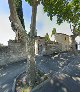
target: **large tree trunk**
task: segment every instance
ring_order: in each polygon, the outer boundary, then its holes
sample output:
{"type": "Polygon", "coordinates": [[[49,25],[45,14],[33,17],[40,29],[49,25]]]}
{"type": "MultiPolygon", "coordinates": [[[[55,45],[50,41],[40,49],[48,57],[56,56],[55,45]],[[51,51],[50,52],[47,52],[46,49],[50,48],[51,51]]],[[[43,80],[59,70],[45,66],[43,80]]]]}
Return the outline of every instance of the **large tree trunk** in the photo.
{"type": "Polygon", "coordinates": [[[31,24],[30,37],[33,38],[37,35],[35,35],[36,29],[36,20],[37,8],[36,0],[34,0],[32,6],[32,11],[31,24]]]}
{"type": "Polygon", "coordinates": [[[29,53],[30,52],[28,55],[28,57],[30,60],[29,61],[31,62],[28,62],[29,64],[28,63],[29,67],[29,72],[28,70],[29,78],[29,82],[31,86],[35,86],[36,83],[37,71],[36,63],[35,58],[35,36],[37,36],[36,33],[36,17],[37,11],[37,7],[40,2],[40,0],[33,0],[32,5],[32,11],[31,24],[30,36],[29,45],[27,45],[31,47],[29,47],[30,49],[29,53]]]}
{"type": "Polygon", "coordinates": [[[34,46],[35,42],[35,35],[34,37],[35,33],[36,25],[36,20],[37,6],[36,7],[34,2],[32,9],[32,20],[31,25],[32,23],[31,33],[30,37],[26,34],[22,25],[17,14],[15,5],[14,0],[8,0],[9,5],[10,9],[10,18],[11,22],[17,23],[18,24],[17,28],[20,32],[21,37],[23,42],[25,43],[26,47],[26,51],[28,66],[28,76],[29,82],[31,86],[34,86],[36,77],[36,69],[35,54],[35,44],[34,46]]]}
{"type": "Polygon", "coordinates": [[[27,58],[28,56],[28,64],[27,62],[28,66],[28,73],[27,71],[28,75],[28,79],[29,85],[33,87],[35,85],[36,77],[36,68],[35,55],[35,45],[34,44],[35,40],[31,38],[30,37],[27,43],[27,46],[25,47],[28,47],[27,58]]]}
{"type": "Polygon", "coordinates": [[[72,35],[72,51],[74,55],[77,55],[78,53],[76,48],[76,44],[75,37],[76,39],[75,35],[72,35]]]}
{"type": "Polygon", "coordinates": [[[36,81],[37,75],[37,70],[35,58],[35,36],[37,36],[36,33],[36,19],[37,11],[37,7],[40,2],[40,0],[33,0],[32,3],[32,11],[31,24],[30,36],[29,43],[28,42],[29,46],[28,44],[30,50],[28,56],[30,62],[28,62],[29,64],[28,63],[29,67],[28,65],[29,69],[28,73],[29,77],[29,82],[31,86],[35,86],[36,84],[37,79],[36,81]]]}
{"type": "Polygon", "coordinates": [[[29,47],[31,51],[30,50],[30,54],[28,54],[28,58],[30,58],[30,61],[28,65],[29,65],[29,72],[28,70],[29,78],[29,82],[31,86],[35,86],[36,80],[37,75],[36,77],[37,71],[35,59],[35,39],[36,33],[35,35],[36,31],[36,21],[37,7],[36,0],[34,0],[32,6],[32,11],[31,24],[30,36],[29,45],[31,47],[29,47]],[[30,55],[31,55],[31,56],[30,57],[30,55]]]}
{"type": "Polygon", "coordinates": [[[74,55],[78,55],[77,48],[76,47],[76,43],[75,39],[77,36],[75,28],[75,25],[73,28],[73,35],[71,36],[72,38],[72,50],[74,55]]]}
{"type": "Polygon", "coordinates": [[[26,42],[25,38],[26,40],[27,38],[27,36],[25,35],[27,35],[22,25],[17,13],[16,8],[14,1],[15,0],[8,0],[8,2],[10,10],[10,15],[9,19],[10,17],[10,22],[14,24],[15,24],[16,29],[19,30],[20,36],[21,36],[21,40],[24,42],[26,42]]]}

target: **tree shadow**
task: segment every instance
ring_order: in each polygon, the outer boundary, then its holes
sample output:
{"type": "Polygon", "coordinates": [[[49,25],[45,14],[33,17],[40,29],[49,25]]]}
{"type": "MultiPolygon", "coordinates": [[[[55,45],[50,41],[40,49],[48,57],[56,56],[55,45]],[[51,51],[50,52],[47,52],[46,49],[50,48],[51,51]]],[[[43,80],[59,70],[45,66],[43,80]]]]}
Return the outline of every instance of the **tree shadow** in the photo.
{"type": "MultiPolygon", "coordinates": [[[[64,53],[59,53],[53,56],[52,55],[50,56],[40,56],[36,58],[38,68],[45,72],[45,73],[49,74],[50,79],[51,78],[55,78],[55,77],[64,85],[68,86],[69,90],[70,91],[60,91],[61,92],[79,92],[80,90],[80,56],[74,56],[72,52],[62,52],[64,53]],[[61,75],[60,77],[61,73],[63,75],[62,78],[61,80],[61,75]]],[[[45,91],[39,91],[42,92],[47,92],[45,91]]],[[[53,91],[47,91],[48,92],[53,92],[53,91]]],[[[59,92],[58,91],[54,91],[55,92],[59,92]]]]}

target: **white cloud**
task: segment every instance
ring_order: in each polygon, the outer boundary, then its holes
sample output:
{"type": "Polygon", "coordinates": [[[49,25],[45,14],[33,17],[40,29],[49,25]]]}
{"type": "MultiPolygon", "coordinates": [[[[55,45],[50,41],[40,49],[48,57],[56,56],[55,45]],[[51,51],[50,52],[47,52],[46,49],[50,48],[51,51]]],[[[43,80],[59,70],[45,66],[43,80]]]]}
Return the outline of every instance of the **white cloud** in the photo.
{"type": "MultiPolygon", "coordinates": [[[[26,21],[24,20],[25,23],[25,29],[27,31],[27,33],[30,31],[30,22],[29,21],[26,21]]],[[[24,18],[25,19],[25,18],[24,18]]]]}
{"type": "MultiPolygon", "coordinates": [[[[50,21],[49,17],[46,17],[48,16],[44,13],[43,8],[40,4],[38,7],[37,16],[37,25],[38,35],[43,36],[48,32],[50,35],[53,28],[56,28],[58,33],[60,32],[61,33],[71,34],[69,27],[70,26],[66,23],[64,23],[59,26],[56,24],[56,18],[55,16],[53,21],[50,21]],[[38,24],[40,24],[42,25],[38,27],[38,24]]],[[[0,0],[0,8],[1,6],[0,11],[1,11],[0,18],[0,43],[2,43],[6,45],[8,40],[10,39],[14,39],[15,37],[15,33],[12,31],[10,22],[9,21],[8,16],[9,18],[8,0],[0,0]]],[[[29,32],[30,28],[30,25],[31,21],[25,20],[25,27],[28,32],[29,32]]],[[[23,19],[26,19],[26,15],[25,18],[23,19]]]]}
{"type": "Polygon", "coordinates": [[[15,37],[15,33],[12,31],[10,21],[9,23],[9,18],[8,18],[10,14],[9,13],[9,9],[8,0],[0,0],[0,43],[4,44],[5,45],[9,44],[6,42],[10,40],[8,39],[14,39],[15,37]]]}
{"type": "Polygon", "coordinates": [[[38,24],[38,23],[42,23],[43,25],[42,29],[38,29],[38,34],[40,35],[44,35],[48,32],[50,35],[53,28],[56,28],[57,32],[60,33],[64,33],[70,35],[72,34],[70,30],[69,25],[67,22],[64,23],[59,26],[60,25],[56,24],[56,18],[55,16],[51,22],[50,19],[47,15],[48,14],[44,13],[42,5],[40,5],[38,6],[37,17],[37,26],[38,24]]]}
{"type": "Polygon", "coordinates": [[[15,34],[12,30],[10,25],[9,18],[8,20],[9,15],[3,14],[1,14],[0,17],[0,43],[2,43],[6,45],[7,45],[7,41],[10,39],[14,39],[15,38],[15,34]]]}

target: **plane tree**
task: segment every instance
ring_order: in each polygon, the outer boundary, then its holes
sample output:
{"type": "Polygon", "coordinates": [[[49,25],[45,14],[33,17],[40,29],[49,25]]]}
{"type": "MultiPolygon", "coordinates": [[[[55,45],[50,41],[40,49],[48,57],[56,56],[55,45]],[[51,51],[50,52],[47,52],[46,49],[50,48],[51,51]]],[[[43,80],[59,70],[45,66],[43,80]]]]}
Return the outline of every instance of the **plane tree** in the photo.
{"type": "Polygon", "coordinates": [[[28,81],[30,85],[30,86],[34,86],[35,84],[36,77],[36,73],[35,58],[35,49],[34,51],[35,45],[34,47],[35,42],[34,35],[30,35],[29,37],[25,30],[19,18],[18,13],[16,7],[15,0],[8,0],[8,2],[10,10],[10,17],[9,17],[11,24],[15,25],[14,26],[14,30],[18,30],[20,34],[21,38],[20,36],[21,39],[20,39],[22,43],[22,45],[23,43],[26,48],[26,53],[27,63],[27,67],[28,69],[27,68],[28,77],[28,81]]]}
{"type": "MultiPolygon", "coordinates": [[[[50,20],[54,19],[54,16],[57,16],[57,24],[59,24],[59,25],[65,21],[68,21],[66,22],[70,23],[71,26],[71,23],[73,28],[71,30],[73,34],[71,37],[72,37],[72,48],[75,55],[77,54],[76,48],[75,45],[75,41],[76,35],[77,37],[80,33],[80,0],[29,0],[25,0],[32,6],[33,11],[32,12],[36,14],[35,12],[35,8],[34,10],[33,7],[36,7],[36,9],[38,5],[33,4],[33,2],[40,2],[41,1],[41,3],[43,6],[44,12],[47,12],[48,17],[50,17],[50,20]]],[[[35,14],[35,16],[34,19],[36,16],[35,14]]],[[[36,22],[35,20],[35,22],[34,25],[36,22]]]]}
{"type": "Polygon", "coordinates": [[[24,29],[25,29],[25,26],[23,17],[23,13],[22,4],[22,0],[14,0],[15,2],[16,10],[19,18],[24,29]]]}
{"type": "Polygon", "coordinates": [[[32,10],[31,25],[30,36],[28,36],[24,30],[24,27],[22,25],[18,15],[14,1],[15,0],[8,0],[9,5],[10,9],[10,15],[11,23],[12,21],[15,25],[16,29],[18,29],[20,32],[21,37],[23,42],[25,42],[26,49],[27,55],[28,64],[29,70],[28,68],[29,72],[28,73],[30,85],[33,86],[35,83],[36,74],[36,70],[35,65],[36,67],[35,56],[35,48],[34,50],[35,38],[36,25],[36,21],[37,7],[39,3],[40,5],[40,1],[43,6],[44,12],[47,12],[47,14],[50,18],[51,21],[53,18],[53,16],[57,16],[57,23],[60,24],[64,21],[68,21],[68,22],[73,24],[74,26],[73,35],[75,35],[74,33],[76,32],[74,31],[76,27],[79,31],[80,27],[80,24],[79,26],[80,22],[78,20],[80,19],[79,17],[79,13],[80,7],[79,5],[80,1],[78,0],[24,0],[27,2],[32,6],[32,10]],[[76,19],[75,17],[76,15],[76,19]],[[74,22],[73,20],[74,18],[74,22]],[[17,26],[16,24],[17,22],[17,26]]]}

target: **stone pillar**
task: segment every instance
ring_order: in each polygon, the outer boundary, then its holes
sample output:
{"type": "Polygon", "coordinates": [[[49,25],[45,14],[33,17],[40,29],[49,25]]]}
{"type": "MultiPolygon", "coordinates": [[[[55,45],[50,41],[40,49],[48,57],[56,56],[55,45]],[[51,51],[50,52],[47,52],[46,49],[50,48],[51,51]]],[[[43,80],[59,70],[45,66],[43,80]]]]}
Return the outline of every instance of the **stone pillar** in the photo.
{"type": "Polygon", "coordinates": [[[35,40],[35,55],[36,55],[40,54],[38,52],[38,47],[39,49],[38,44],[38,40],[35,40]]]}

